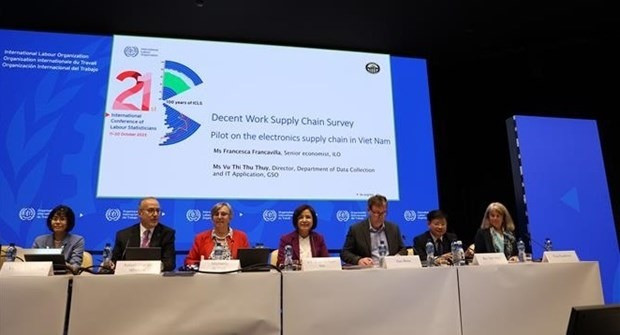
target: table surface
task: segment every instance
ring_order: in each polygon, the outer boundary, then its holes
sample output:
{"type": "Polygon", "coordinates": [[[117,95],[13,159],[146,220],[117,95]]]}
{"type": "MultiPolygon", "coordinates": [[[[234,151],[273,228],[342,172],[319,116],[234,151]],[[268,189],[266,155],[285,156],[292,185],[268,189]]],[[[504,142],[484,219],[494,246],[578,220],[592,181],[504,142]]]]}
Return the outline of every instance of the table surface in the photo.
{"type": "Polygon", "coordinates": [[[412,333],[468,335],[503,334],[565,334],[571,307],[602,304],[603,300],[598,262],[581,262],[565,264],[547,264],[533,263],[501,265],[388,270],[374,269],[307,272],[270,272],[217,275],[197,274],[191,277],[168,277],[156,275],[98,276],[0,277],[0,334],[63,334],[69,280],[73,278],[69,334],[280,334],[282,323],[284,334],[343,334],[412,333]]]}
{"type": "Polygon", "coordinates": [[[73,277],[69,276],[31,277],[0,277],[0,334],[63,334],[66,311],[69,280],[73,277]]]}
{"type": "Polygon", "coordinates": [[[597,262],[581,262],[567,264],[527,263],[459,268],[459,280],[463,335],[501,334],[505,335],[544,334],[565,334],[572,306],[599,305],[604,303],[602,291],[599,267],[597,262]]]}
{"type": "Polygon", "coordinates": [[[189,277],[166,277],[157,275],[87,276],[80,276],[74,278],[69,334],[210,334],[280,334],[280,277],[279,273],[257,272],[236,274],[199,274],[189,277]]]}
{"type": "Polygon", "coordinates": [[[284,273],[283,326],[285,334],[403,334],[409,333],[432,334],[460,334],[457,275],[456,268],[444,268],[414,269],[367,269],[317,272],[284,273]]]}

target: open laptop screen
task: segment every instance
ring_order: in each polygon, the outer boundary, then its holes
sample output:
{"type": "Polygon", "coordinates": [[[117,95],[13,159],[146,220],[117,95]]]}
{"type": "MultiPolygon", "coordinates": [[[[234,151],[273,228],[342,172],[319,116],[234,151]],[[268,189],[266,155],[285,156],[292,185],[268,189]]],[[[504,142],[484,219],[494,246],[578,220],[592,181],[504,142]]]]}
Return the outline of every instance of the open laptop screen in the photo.
{"type": "Polygon", "coordinates": [[[127,247],[125,253],[125,260],[161,260],[161,247],[150,247],[146,248],[134,247],[127,247]]]}
{"type": "Polygon", "coordinates": [[[267,267],[265,267],[246,269],[253,265],[261,264],[265,264],[269,263],[269,256],[271,251],[266,248],[253,248],[249,249],[238,249],[238,257],[242,271],[267,271],[271,270],[267,267]]]}
{"type": "Polygon", "coordinates": [[[61,253],[61,249],[24,249],[24,257],[26,262],[45,261],[51,261],[53,265],[54,274],[63,274],[67,272],[64,255],[61,253]]]}

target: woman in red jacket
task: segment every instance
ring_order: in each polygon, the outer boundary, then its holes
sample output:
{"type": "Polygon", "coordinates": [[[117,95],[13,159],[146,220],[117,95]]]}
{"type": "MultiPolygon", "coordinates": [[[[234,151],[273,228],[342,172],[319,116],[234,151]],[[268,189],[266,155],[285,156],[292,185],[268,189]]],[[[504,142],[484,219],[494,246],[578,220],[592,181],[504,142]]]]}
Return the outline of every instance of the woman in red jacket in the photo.
{"type": "Polygon", "coordinates": [[[232,259],[237,259],[237,253],[238,249],[249,248],[249,242],[246,234],[243,231],[230,229],[230,222],[233,216],[233,210],[231,205],[225,202],[221,202],[214,205],[211,210],[211,217],[213,225],[213,229],[202,232],[195,237],[193,245],[188,255],[185,260],[185,265],[198,264],[203,256],[206,259],[212,259],[215,247],[218,243],[223,247],[223,251],[221,259],[227,260],[232,259]]]}

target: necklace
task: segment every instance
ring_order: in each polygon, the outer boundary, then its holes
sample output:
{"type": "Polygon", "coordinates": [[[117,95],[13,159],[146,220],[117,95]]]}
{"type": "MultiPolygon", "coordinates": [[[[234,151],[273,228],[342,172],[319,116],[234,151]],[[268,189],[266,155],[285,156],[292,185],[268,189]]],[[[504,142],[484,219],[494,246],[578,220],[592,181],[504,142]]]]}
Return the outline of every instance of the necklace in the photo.
{"type": "Polygon", "coordinates": [[[225,240],[227,236],[227,235],[226,233],[223,237],[219,235],[214,231],[213,233],[216,239],[221,240],[225,240]]]}

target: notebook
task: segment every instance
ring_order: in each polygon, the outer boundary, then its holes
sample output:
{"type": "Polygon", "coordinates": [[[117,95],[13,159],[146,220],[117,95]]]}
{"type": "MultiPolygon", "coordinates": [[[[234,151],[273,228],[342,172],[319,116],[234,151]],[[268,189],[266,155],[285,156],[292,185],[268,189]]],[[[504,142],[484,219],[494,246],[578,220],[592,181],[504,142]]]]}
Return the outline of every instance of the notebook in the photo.
{"type": "Polygon", "coordinates": [[[270,271],[270,268],[267,266],[255,268],[247,268],[253,265],[262,264],[269,264],[269,259],[271,250],[266,248],[253,248],[249,249],[238,249],[238,257],[242,271],[270,271]]]}
{"type": "Polygon", "coordinates": [[[24,249],[24,257],[26,262],[45,261],[51,261],[53,265],[53,270],[54,274],[66,274],[67,272],[64,255],[61,253],[61,249],[24,249]]]}
{"type": "Polygon", "coordinates": [[[125,260],[161,260],[161,247],[150,247],[146,248],[134,247],[127,247],[125,251],[125,260]]]}

